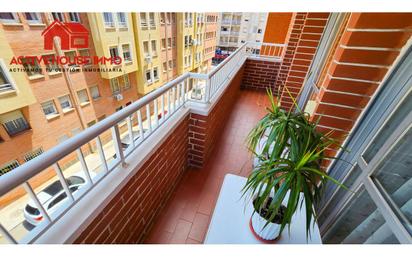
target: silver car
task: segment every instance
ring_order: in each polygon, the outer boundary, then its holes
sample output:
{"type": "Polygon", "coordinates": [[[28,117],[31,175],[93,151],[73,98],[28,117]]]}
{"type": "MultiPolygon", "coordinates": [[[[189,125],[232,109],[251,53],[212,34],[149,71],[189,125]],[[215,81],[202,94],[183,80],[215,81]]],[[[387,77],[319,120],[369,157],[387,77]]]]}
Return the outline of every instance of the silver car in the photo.
{"type": "MultiPolygon", "coordinates": [[[[52,183],[36,195],[44,207],[49,215],[56,211],[61,205],[67,196],[59,180],[52,183]]],[[[35,226],[45,219],[32,199],[27,204],[24,209],[24,216],[26,221],[31,224],[35,226]]],[[[84,174],[80,173],[77,173],[65,179],[73,195],[76,195],[77,191],[87,183],[87,181],[84,174]]],[[[95,173],[90,173],[91,177],[94,177],[95,173]]]]}

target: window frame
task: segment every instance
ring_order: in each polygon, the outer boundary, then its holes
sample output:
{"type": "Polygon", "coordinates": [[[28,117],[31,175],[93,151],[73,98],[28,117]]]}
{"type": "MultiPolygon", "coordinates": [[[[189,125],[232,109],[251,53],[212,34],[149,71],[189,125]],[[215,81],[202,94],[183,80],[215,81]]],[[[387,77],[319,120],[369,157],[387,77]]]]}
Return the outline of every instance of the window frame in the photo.
{"type": "Polygon", "coordinates": [[[6,19],[0,18],[0,22],[4,24],[20,24],[21,22],[20,18],[18,14],[19,13],[11,12],[10,13],[13,18],[14,19],[6,19]]]}
{"type": "Polygon", "coordinates": [[[51,99],[40,103],[44,116],[45,114],[46,119],[50,119],[55,117],[59,115],[59,113],[55,103],[54,99],[51,99]],[[50,108],[51,106],[53,110],[54,108],[54,111],[50,113],[46,113],[45,108],[50,108]],[[45,106],[45,104],[49,104],[49,106],[45,106]]]}
{"type": "Polygon", "coordinates": [[[115,28],[115,26],[114,17],[112,12],[103,12],[102,15],[104,26],[107,29],[111,29],[115,28]],[[105,19],[107,18],[108,20],[105,19]]]}
{"type": "Polygon", "coordinates": [[[98,85],[92,85],[94,86],[90,86],[89,89],[92,100],[96,101],[97,100],[101,98],[100,90],[99,89],[98,85]],[[92,89],[96,89],[97,93],[97,95],[98,96],[94,97],[94,91],[96,91],[92,89]]]}
{"type": "Polygon", "coordinates": [[[73,104],[71,98],[69,94],[64,95],[60,96],[57,99],[63,112],[67,112],[72,110],[74,109],[73,104]],[[63,107],[63,104],[62,100],[63,98],[67,99],[69,104],[69,106],[67,107],[63,107]]]}
{"type": "Polygon", "coordinates": [[[76,92],[78,100],[81,106],[86,105],[90,103],[90,98],[89,96],[86,88],[82,88],[84,89],[81,89],[76,92]],[[87,97],[87,101],[83,101],[82,103],[82,100],[80,96],[81,91],[82,92],[85,92],[85,96],[87,97]]]}

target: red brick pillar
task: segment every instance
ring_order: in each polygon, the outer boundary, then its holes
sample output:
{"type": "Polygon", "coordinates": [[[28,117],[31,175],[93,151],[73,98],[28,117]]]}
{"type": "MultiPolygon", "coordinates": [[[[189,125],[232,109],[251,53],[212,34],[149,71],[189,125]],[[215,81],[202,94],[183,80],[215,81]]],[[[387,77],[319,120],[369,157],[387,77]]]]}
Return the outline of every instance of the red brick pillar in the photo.
{"type": "Polygon", "coordinates": [[[284,64],[280,69],[278,82],[281,88],[280,103],[282,108],[288,109],[293,106],[293,101],[286,88],[288,89],[292,97],[296,99],[301,89],[309,68],[311,64],[320,41],[323,32],[329,17],[329,13],[297,13],[294,18],[289,40],[284,59],[284,64]],[[284,76],[287,69],[287,75],[285,78],[284,76]]]}
{"type": "MultiPolygon", "coordinates": [[[[316,105],[313,118],[321,117],[318,128],[323,131],[333,130],[335,135],[342,137],[342,141],[350,132],[359,116],[379,86],[393,64],[401,49],[411,37],[412,14],[406,13],[351,13],[341,37],[333,50],[331,60],[325,68],[325,75],[319,83],[320,91],[316,99],[316,105]]],[[[329,153],[334,156],[336,153],[336,149],[330,149],[329,153]]]]}

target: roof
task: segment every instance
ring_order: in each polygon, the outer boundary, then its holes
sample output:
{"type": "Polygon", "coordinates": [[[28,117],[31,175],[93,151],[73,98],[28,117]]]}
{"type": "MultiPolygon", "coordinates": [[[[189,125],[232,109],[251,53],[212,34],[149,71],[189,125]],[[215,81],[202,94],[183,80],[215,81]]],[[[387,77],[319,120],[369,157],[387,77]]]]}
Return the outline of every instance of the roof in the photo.
{"type": "Polygon", "coordinates": [[[70,34],[77,33],[82,34],[86,34],[90,33],[88,31],[82,24],[73,22],[67,22],[63,23],[57,20],[56,20],[48,26],[42,33],[41,35],[47,34],[50,30],[56,26],[58,26],[62,28],[67,32],[70,34]]]}

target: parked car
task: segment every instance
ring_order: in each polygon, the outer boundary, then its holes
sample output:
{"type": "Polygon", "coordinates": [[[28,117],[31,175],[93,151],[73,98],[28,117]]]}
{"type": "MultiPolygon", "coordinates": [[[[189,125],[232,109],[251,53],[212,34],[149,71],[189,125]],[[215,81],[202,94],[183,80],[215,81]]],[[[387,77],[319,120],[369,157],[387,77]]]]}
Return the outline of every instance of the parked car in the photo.
{"type": "MultiPolygon", "coordinates": [[[[60,207],[64,200],[67,196],[60,181],[56,180],[37,194],[38,199],[42,204],[49,215],[53,213],[60,207]]],[[[24,216],[26,221],[31,224],[35,226],[41,222],[44,218],[40,211],[32,199],[27,204],[24,209],[24,216]]],[[[81,171],[67,178],[66,179],[69,189],[73,195],[77,194],[79,189],[83,187],[87,182],[85,175],[81,171]]],[[[91,177],[95,177],[95,173],[90,172],[91,177]]]]}

